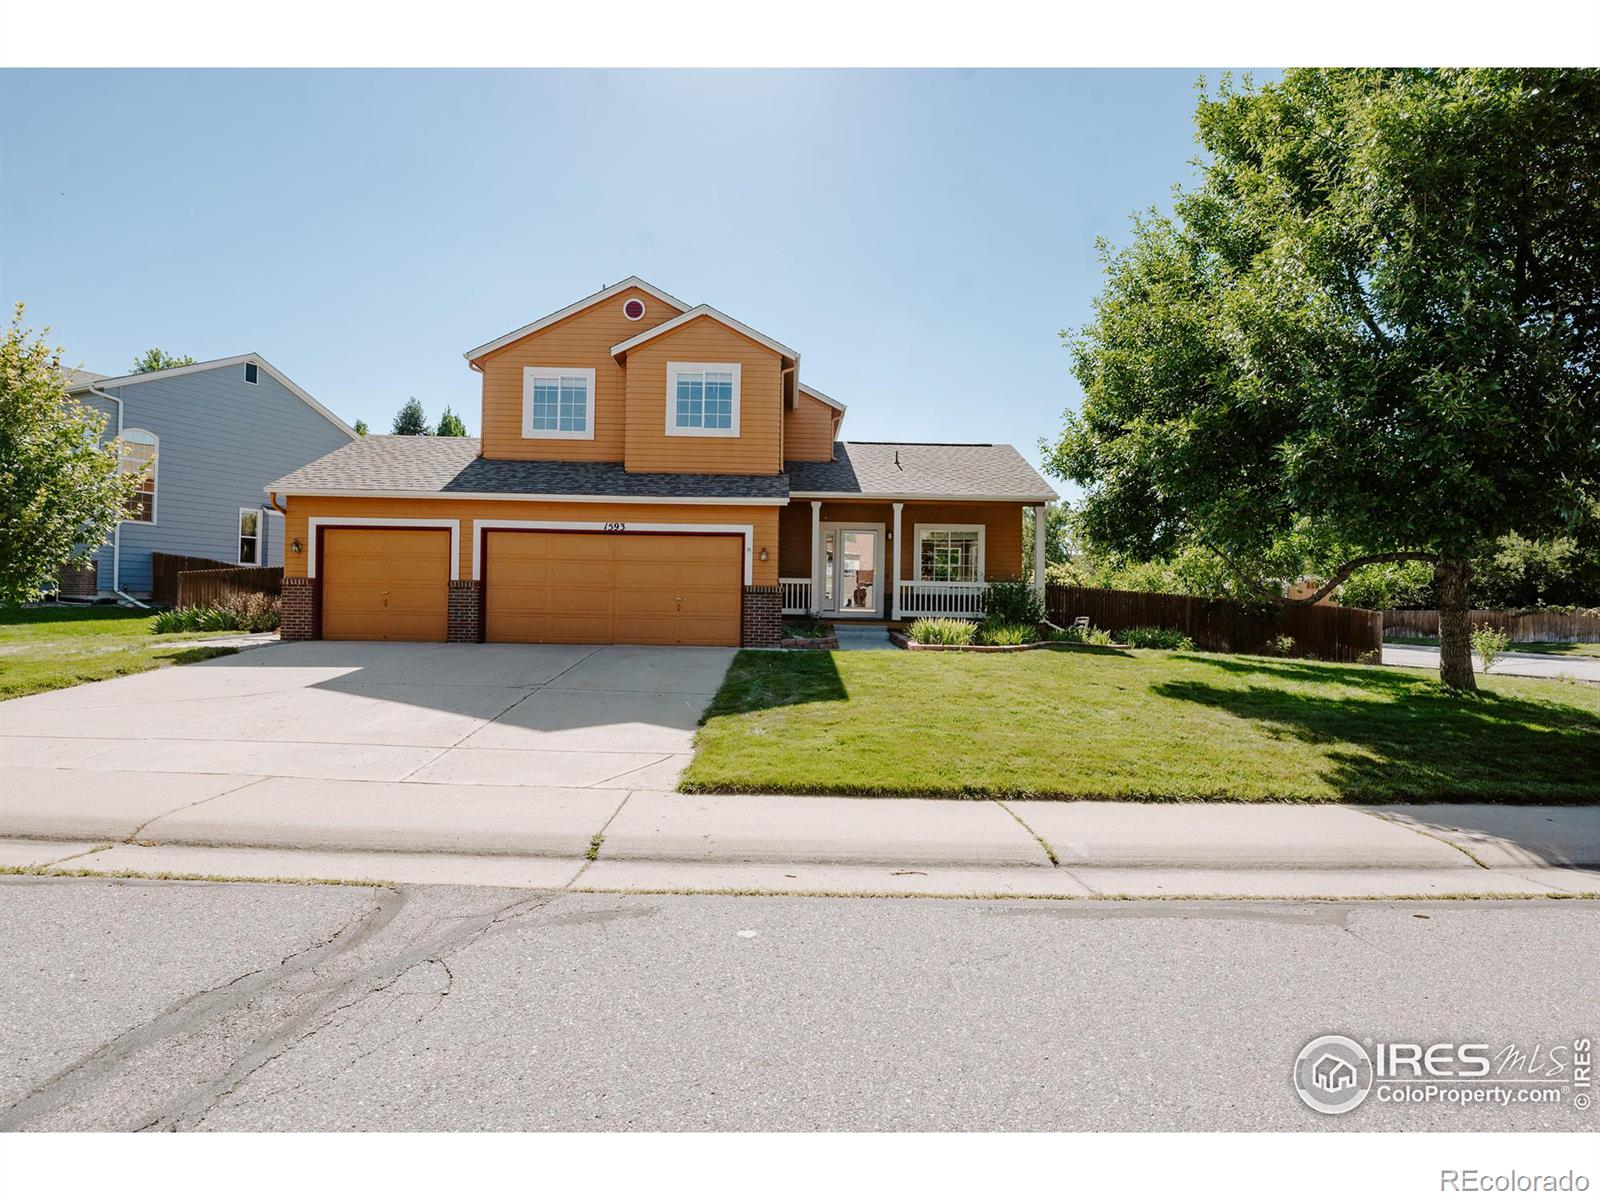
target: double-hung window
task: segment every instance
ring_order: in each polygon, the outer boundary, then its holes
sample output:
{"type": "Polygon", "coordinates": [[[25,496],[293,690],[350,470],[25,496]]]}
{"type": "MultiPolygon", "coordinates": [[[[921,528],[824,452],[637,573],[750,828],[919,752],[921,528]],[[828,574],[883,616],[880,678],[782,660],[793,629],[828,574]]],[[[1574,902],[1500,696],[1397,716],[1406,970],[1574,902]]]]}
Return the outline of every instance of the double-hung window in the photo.
{"type": "Polygon", "coordinates": [[[917,581],[922,582],[949,583],[977,583],[983,581],[983,527],[978,525],[941,527],[917,525],[915,531],[917,546],[917,581]]]}
{"type": "Polygon", "coordinates": [[[576,439],[590,440],[594,439],[595,371],[591,368],[525,367],[524,373],[523,437],[531,438],[576,439]]]}
{"type": "Polygon", "coordinates": [[[260,541],[260,529],[261,513],[259,509],[241,507],[238,511],[238,562],[242,565],[261,566],[260,541]]]}
{"type": "Polygon", "coordinates": [[[119,457],[118,462],[120,473],[139,476],[138,490],[126,501],[124,521],[155,524],[156,518],[158,437],[143,429],[128,429],[120,435],[119,457]]]}
{"type": "Polygon", "coordinates": [[[736,363],[694,363],[668,362],[667,370],[666,434],[674,436],[707,436],[738,437],[740,425],[741,365],[736,363]]]}

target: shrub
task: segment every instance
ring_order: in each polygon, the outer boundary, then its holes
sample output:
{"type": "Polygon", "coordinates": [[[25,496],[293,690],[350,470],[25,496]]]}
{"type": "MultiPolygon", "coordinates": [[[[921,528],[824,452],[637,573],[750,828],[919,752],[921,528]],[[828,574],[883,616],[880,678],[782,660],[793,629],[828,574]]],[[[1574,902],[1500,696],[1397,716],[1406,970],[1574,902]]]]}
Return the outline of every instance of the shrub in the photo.
{"type": "Polygon", "coordinates": [[[279,597],[258,593],[235,593],[226,598],[221,607],[222,611],[232,617],[236,624],[226,627],[244,629],[253,632],[268,632],[278,628],[280,621],[279,597]]]}
{"type": "Polygon", "coordinates": [[[1103,646],[1112,644],[1113,640],[1110,632],[1090,626],[1086,628],[1075,625],[1052,630],[1048,639],[1054,641],[1103,646]]]}
{"type": "Polygon", "coordinates": [[[1135,627],[1123,630],[1117,636],[1117,640],[1137,648],[1192,651],[1196,648],[1192,639],[1178,630],[1161,627],[1135,627]]]}
{"type": "Polygon", "coordinates": [[[160,612],[153,618],[151,627],[153,632],[159,634],[182,632],[193,627],[188,623],[190,615],[190,610],[180,610],[174,609],[160,612]]]}
{"type": "Polygon", "coordinates": [[[1296,644],[1295,639],[1291,636],[1284,634],[1278,634],[1269,639],[1267,643],[1267,652],[1272,655],[1283,657],[1288,657],[1292,655],[1296,644]]]}
{"type": "Polygon", "coordinates": [[[1045,617],[1041,596],[1027,582],[1003,580],[989,583],[985,599],[985,622],[997,625],[1020,625],[1037,626],[1045,617]]]}
{"type": "Polygon", "coordinates": [[[977,627],[974,622],[951,618],[920,618],[912,623],[906,632],[910,640],[924,644],[945,645],[972,645],[977,627]]]}
{"type": "Polygon", "coordinates": [[[1505,654],[1509,646],[1509,637],[1503,630],[1487,624],[1480,624],[1475,627],[1470,637],[1471,648],[1479,656],[1484,672],[1490,671],[1495,661],[1505,654]]]}
{"type": "Polygon", "coordinates": [[[1040,640],[1036,625],[1013,623],[1004,623],[987,620],[976,631],[975,639],[977,644],[996,646],[1022,645],[1040,640]]]}

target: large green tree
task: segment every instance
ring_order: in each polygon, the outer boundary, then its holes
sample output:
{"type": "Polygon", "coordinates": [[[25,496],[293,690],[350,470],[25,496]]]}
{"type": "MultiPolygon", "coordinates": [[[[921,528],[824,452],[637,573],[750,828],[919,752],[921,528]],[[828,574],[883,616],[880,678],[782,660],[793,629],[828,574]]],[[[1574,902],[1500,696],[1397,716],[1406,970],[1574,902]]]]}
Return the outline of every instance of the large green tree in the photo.
{"type": "Polygon", "coordinates": [[[1600,73],[1580,70],[1361,70],[1294,70],[1269,86],[1223,85],[1198,101],[1199,183],[1177,194],[1174,214],[1141,218],[1127,247],[1105,253],[1107,280],[1092,322],[1070,341],[1085,399],[1048,459],[1055,471],[1084,485],[1083,531],[1096,544],[1151,558],[1188,546],[1207,546],[1247,577],[1289,547],[1323,568],[1327,592],[1363,563],[1426,562],[1441,615],[1441,679],[1454,688],[1474,687],[1466,613],[1471,560],[1501,536],[1594,538],[1593,498],[1600,496],[1600,417],[1594,372],[1600,348],[1600,73]]]}
{"type": "Polygon", "coordinates": [[[163,370],[195,364],[197,360],[187,355],[172,355],[159,348],[151,348],[134,360],[131,369],[132,373],[144,373],[163,370]]]}
{"type": "Polygon", "coordinates": [[[58,350],[22,327],[23,306],[19,304],[0,342],[0,604],[16,604],[36,600],[62,563],[84,561],[90,551],[105,541],[121,518],[139,477],[119,473],[117,446],[100,446],[105,416],[69,396],[58,350]]]}
{"type": "Polygon", "coordinates": [[[444,437],[465,437],[469,434],[463,420],[447,405],[442,414],[436,430],[437,436],[444,437]]]}
{"type": "Polygon", "coordinates": [[[407,402],[398,411],[392,426],[392,433],[397,435],[414,436],[429,436],[432,432],[423,407],[415,397],[409,397],[407,402]]]}

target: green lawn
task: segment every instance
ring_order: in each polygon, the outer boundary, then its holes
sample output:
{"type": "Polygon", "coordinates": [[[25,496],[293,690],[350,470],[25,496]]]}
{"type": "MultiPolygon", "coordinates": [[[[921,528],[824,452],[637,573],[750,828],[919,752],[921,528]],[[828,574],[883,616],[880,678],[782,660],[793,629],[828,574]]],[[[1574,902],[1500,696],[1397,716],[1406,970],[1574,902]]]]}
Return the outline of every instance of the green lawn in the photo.
{"type": "Polygon", "coordinates": [[[193,642],[207,636],[193,633],[160,635],[150,634],[152,612],[108,606],[0,609],[0,699],[7,699],[182,663],[195,662],[234,651],[226,647],[174,646],[172,642],[193,642]]]}
{"type": "MultiPolygon", "coordinates": [[[[1600,657],[1600,642],[1523,642],[1509,644],[1509,651],[1567,656],[1600,657]]],[[[1436,647],[1440,644],[1437,638],[1403,636],[1385,636],[1384,641],[1391,644],[1436,647]]]]}
{"type": "Polygon", "coordinates": [[[1460,697],[1414,672],[1302,661],[1158,651],[1077,650],[999,655],[861,652],[743,652],[737,657],[697,736],[697,752],[681,783],[683,790],[892,795],[1025,796],[1153,800],[1219,799],[1309,801],[1493,800],[1600,803],[1600,688],[1577,683],[1492,677],[1480,696],[1460,697]]]}

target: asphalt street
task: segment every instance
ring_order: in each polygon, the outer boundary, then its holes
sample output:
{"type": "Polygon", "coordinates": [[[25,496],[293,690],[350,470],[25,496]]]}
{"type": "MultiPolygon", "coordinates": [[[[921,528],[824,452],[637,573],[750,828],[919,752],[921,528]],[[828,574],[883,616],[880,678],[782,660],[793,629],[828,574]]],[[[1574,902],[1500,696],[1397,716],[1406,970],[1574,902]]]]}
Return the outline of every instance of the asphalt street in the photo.
{"type": "Polygon", "coordinates": [[[423,886],[392,888],[13,877],[0,879],[0,1129],[1057,1130],[1594,1130],[1597,1118],[1566,1103],[1487,1107],[1370,1101],[1342,1118],[1312,1113],[1289,1086],[1295,1054],[1315,1035],[1549,1045],[1596,1033],[1600,987],[1600,903],[1585,901],[1281,903],[943,900],[588,894],[423,886]]]}

